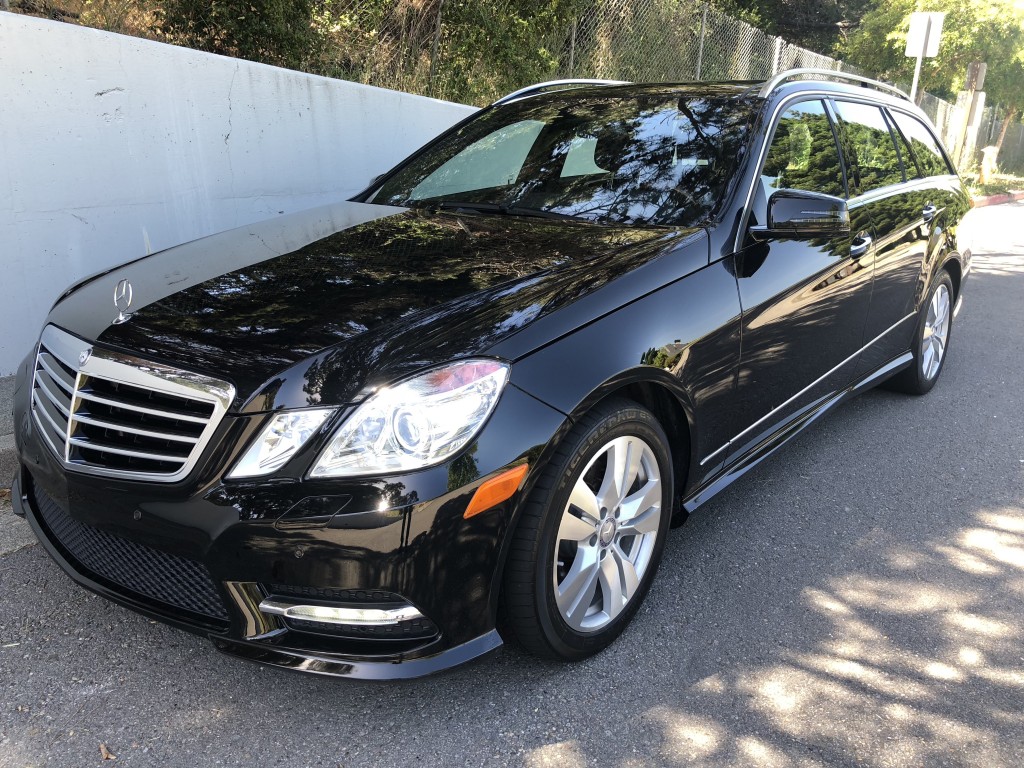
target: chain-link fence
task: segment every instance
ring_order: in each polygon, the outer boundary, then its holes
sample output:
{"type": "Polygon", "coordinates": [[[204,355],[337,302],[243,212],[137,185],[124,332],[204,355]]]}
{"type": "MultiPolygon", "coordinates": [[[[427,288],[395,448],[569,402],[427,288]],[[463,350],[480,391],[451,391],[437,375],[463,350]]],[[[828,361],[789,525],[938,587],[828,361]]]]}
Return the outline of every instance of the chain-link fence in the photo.
{"type": "Polygon", "coordinates": [[[792,67],[814,67],[836,70],[857,71],[839,61],[798,47],[733,18],[708,5],[676,0],[607,0],[591,4],[572,21],[567,38],[567,47],[560,52],[558,75],[568,77],[584,76],[640,81],[729,80],[758,80],[792,67]]]}
{"type": "Polygon", "coordinates": [[[522,4],[505,0],[471,3],[401,0],[369,2],[355,0],[339,13],[332,30],[346,56],[329,67],[331,73],[366,83],[481,105],[538,80],[573,77],[594,77],[640,82],[703,80],[759,80],[790,67],[812,67],[853,72],[859,71],[837,60],[787,43],[705,4],[676,0],[591,0],[571,14],[524,12],[522,4]]]}

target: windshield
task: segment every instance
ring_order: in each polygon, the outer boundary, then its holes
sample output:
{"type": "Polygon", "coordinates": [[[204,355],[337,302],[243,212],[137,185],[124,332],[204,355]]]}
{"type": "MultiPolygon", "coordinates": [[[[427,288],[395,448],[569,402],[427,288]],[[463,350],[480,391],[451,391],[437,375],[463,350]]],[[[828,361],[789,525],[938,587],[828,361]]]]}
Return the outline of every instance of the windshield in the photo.
{"type": "Polygon", "coordinates": [[[494,108],[434,144],[383,183],[369,201],[396,206],[457,208],[510,214],[576,218],[607,224],[692,226],[708,219],[717,209],[743,147],[753,109],[744,99],[682,97],[660,95],[637,97],[582,97],[520,102],[494,108]]]}

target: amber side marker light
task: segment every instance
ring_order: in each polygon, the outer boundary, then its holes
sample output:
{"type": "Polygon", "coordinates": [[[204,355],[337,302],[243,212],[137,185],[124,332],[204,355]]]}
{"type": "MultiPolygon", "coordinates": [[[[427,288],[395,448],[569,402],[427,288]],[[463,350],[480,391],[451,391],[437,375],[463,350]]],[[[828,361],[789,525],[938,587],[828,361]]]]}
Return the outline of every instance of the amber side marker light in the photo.
{"type": "Polygon", "coordinates": [[[507,500],[515,493],[528,470],[528,464],[523,464],[486,481],[479,486],[464,513],[464,518],[468,519],[497,505],[507,500]]]}

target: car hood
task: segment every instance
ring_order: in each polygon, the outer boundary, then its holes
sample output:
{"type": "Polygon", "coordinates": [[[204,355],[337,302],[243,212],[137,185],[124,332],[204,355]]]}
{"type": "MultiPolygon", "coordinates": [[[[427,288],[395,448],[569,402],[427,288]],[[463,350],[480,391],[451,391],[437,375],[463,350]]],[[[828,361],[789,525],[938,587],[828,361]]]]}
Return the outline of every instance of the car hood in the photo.
{"type": "Polygon", "coordinates": [[[688,232],[613,227],[534,218],[424,211],[347,202],[266,221],[177,246],[93,277],[67,292],[51,311],[49,321],[75,334],[140,356],[229,379],[239,392],[235,406],[255,410],[356,401],[368,389],[422,367],[465,355],[480,354],[552,311],[594,291],[657,256],[688,232]],[[113,296],[121,279],[132,283],[132,302],[122,323],[113,296]]]}

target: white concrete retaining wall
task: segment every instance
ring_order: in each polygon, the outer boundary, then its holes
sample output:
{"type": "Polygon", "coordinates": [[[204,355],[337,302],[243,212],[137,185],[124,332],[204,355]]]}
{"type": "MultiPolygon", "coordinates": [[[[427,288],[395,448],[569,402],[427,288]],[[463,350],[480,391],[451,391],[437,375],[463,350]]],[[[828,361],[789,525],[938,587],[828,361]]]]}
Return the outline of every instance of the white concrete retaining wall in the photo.
{"type": "Polygon", "coordinates": [[[0,12],[0,376],[11,374],[34,342],[52,302],[70,282],[126,260],[218,231],[350,196],[415,148],[473,111],[470,107],[291,71],[65,24],[0,12]]]}

